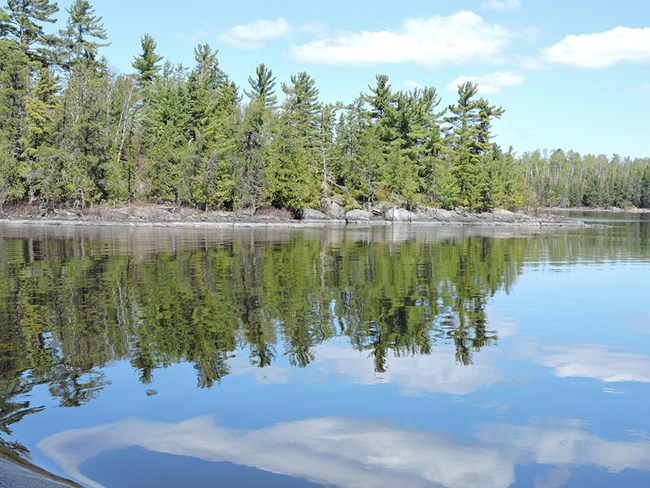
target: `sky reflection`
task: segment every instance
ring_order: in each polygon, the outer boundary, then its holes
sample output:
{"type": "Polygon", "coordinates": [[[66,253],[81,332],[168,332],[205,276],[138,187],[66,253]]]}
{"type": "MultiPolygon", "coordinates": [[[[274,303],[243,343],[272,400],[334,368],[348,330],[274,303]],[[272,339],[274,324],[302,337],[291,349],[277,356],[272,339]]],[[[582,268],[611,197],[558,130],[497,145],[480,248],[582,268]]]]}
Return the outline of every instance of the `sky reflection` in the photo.
{"type": "Polygon", "coordinates": [[[650,470],[650,443],[646,441],[629,442],[607,440],[587,433],[582,422],[575,420],[556,421],[546,424],[538,421],[530,425],[486,424],[480,427],[475,438],[470,440],[444,434],[410,430],[378,422],[346,418],[324,417],[282,423],[257,429],[243,430],[225,428],[216,424],[211,416],[202,416],[175,423],[163,423],[131,419],[87,429],[67,430],[44,439],[38,446],[71,476],[95,488],[102,486],[83,475],[83,463],[106,451],[136,446],[153,452],[197,458],[206,461],[232,463],[340,487],[383,487],[398,484],[415,487],[437,485],[448,487],[508,487],[516,481],[515,466],[530,463],[559,467],[592,466],[616,473],[625,469],[650,470]]]}
{"type": "Polygon", "coordinates": [[[650,379],[650,356],[630,352],[614,351],[602,345],[595,344],[591,345],[559,346],[548,348],[548,353],[542,355],[539,359],[540,364],[552,368],[556,376],[561,378],[572,377],[590,378],[605,382],[622,382],[631,381],[649,383],[650,379]]]}

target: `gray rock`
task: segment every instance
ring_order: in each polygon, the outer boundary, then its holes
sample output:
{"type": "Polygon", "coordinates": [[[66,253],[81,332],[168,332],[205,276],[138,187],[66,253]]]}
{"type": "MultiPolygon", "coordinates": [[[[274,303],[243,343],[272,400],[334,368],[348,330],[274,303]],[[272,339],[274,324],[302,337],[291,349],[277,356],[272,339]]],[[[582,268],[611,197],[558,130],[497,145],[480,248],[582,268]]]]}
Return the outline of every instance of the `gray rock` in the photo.
{"type": "Polygon", "coordinates": [[[324,213],[318,210],[314,209],[303,209],[301,212],[301,219],[306,220],[328,220],[328,216],[324,213]]]}
{"type": "Polygon", "coordinates": [[[0,488],[60,488],[81,487],[78,484],[71,481],[68,483],[63,480],[59,481],[49,478],[35,470],[31,470],[26,467],[17,464],[9,460],[0,458],[0,488]]]}
{"type": "Polygon", "coordinates": [[[336,202],[331,202],[329,206],[328,214],[331,218],[336,219],[344,219],[345,217],[345,210],[336,202]]]}
{"type": "Polygon", "coordinates": [[[345,213],[345,219],[348,221],[368,221],[372,219],[372,213],[367,211],[355,209],[349,211],[345,213]]]}
{"type": "Polygon", "coordinates": [[[391,207],[385,214],[385,219],[389,221],[409,222],[415,220],[416,214],[412,212],[402,208],[398,207],[391,207]]]}

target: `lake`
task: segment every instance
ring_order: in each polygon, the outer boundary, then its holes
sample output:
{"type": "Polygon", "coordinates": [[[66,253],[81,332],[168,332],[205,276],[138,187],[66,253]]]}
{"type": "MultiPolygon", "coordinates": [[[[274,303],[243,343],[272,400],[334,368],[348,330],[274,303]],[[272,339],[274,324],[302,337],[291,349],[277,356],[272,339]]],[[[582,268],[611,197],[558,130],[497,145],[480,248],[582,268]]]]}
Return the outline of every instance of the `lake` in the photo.
{"type": "Polygon", "coordinates": [[[426,487],[650,487],[650,214],[571,214],[607,228],[481,227],[406,225],[193,229],[0,224],[0,446],[29,456],[35,465],[89,487],[315,487],[426,487]]]}

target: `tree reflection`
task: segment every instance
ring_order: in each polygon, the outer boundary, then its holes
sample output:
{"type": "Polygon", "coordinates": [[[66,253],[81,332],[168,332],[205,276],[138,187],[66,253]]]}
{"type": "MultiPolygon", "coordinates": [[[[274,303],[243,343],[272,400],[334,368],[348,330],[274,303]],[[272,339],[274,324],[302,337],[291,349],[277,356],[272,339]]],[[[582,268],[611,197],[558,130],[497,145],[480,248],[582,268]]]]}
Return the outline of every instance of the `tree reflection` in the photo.
{"type": "Polygon", "coordinates": [[[262,369],[279,360],[279,350],[293,366],[306,367],[315,360],[314,347],[336,336],[349,341],[350,346],[371,356],[376,374],[390,370],[390,356],[431,355],[437,343],[455,344],[457,363],[470,366],[473,354],[497,341],[496,333],[488,329],[487,298],[502,288],[509,289],[522,266],[526,243],[524,239],[451,238],[437,242],[373,242],[344,239],[334,245],[298,233],[284,243],[257,241],[252,236],[197,249],[170,249],[144,256],[107,251],[101,242],[84,239],[51,239],[38,241],[0,239],[0,295],[1,377],[2,433],[10,434],[9,426],[39,408],[10,400],[30,390],[35,384],[47,384],[52,397],[65,407],[76,407],[96,397],[107,383],[101,368],[113,360],[128,360],[144,385],[152,383],[156,369],[180,362],[194,363],[199,387],[210,387],[230,373],[229,360],[238,349],[247,349],[251,364],[262,369]]]}

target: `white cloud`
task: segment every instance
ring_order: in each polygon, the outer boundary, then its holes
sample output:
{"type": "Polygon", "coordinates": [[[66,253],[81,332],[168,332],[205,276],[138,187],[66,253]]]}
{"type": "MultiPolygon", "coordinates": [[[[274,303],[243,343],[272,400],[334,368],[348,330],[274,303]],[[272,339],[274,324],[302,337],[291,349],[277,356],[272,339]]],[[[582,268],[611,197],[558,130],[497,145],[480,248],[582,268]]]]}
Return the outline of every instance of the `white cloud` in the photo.
{"type": "Polygon", "coordinates": [[[578,35],[569,35],[556,44],[542,50],[542,59],[548,62],[563,64],[584,68],[606,68],[622,62],[650,62],[650,27],[642,28],[631,28],[619,26],[611,30],[598,33],[578,35]]]}
{"type": "Polygon", "coordinates": [[[447,89],[451,91],[456,91],[458,86],[468,81],[474,82],[478,83],[478,93],[486,95],[497,95],[502,93],[505,88],[510,88],[522,85],[525,81],[525,77],[522,73],[514,72],[496,72],[478,76],[461,76],[455,79],[447,85],[447,89]]]}
{"type": "Polygon", "coordinates": [[[423,18],[409,18],[404,20],[400,28],[394,31],[387,30],[371,32],[352,33],[334,38],[328,38],[293,47],[291,53],[298,60],[315,63],[336,65],[347,64],[414,63],[432,68],[447,64],[457,65],[471,60],[482,61],[487,59],[493,61],[498,58],[514,36],[512,32],[498,25],[488,23],[475,13],[468,11],[462,11],[446,17],[438,16],[423,18]]]}
{"type": "Polygon", "coordinates": [[[286,37],[290,34],[291,28],[287,21],[281,17],[275,20],[261,20],[251,23],[238,25],[226,31],[219,35],[219,39],[236,47],[246,49],[253,49],[261,47],[268,41],[275,39],[286,37]]]}
{"type": "Polygon", "coordinates": [[[632,381],[650,383],[650,357],[642,354],[634,353],[608,351],[605,347],[598,345],[583,345],[571,347],[557,347],[551,348],[552,353],[540,357],[539,361],[542,365],[552,368],[557,377],[576,377],[596,379],[605,382],[615,382],[632,381]]]}
{"type": "Polygon", "coordinates": [[[501,11],[504,10],[509,10],[519,8],[521,5],[519,0],[492,0],[484,2],[480,6],[485,9],[501,11]]]}

